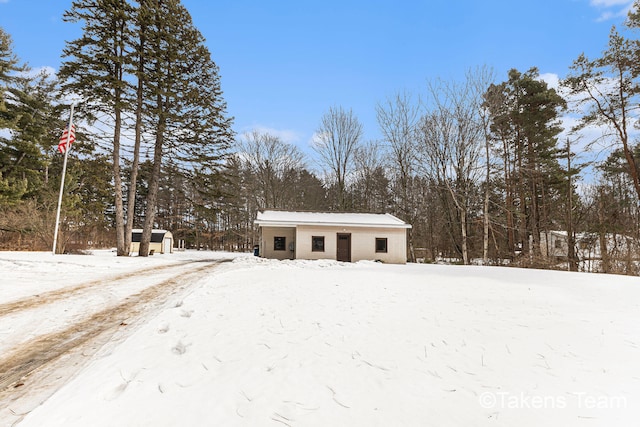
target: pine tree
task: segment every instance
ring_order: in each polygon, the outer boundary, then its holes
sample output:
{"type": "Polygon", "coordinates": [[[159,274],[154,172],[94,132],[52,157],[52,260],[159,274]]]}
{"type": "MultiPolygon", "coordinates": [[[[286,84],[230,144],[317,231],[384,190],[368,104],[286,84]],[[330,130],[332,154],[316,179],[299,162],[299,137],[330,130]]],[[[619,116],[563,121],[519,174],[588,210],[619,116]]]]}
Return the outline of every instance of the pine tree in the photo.
{"type": "Polygon", "coordinates": [[[148,27],[152,24],[149,8],[144,7],[139,2],[133,13],[135,20],[133,32],[138,37],[133,37],[132,43],[134,48],[132,54],[128,57],[132,73],[135,73],[135,105],[134,144],[132,154],[132,160],[129,169],[127,204],[126,210],[127,214],[127,220],[125,226],[125,244],[126,248],[131,248],[132,232],[133,228],[136,223],[136,209],[139,167],[140,167],[140,154],[142,143],[142,134],[144,130],[145,112],[145,92],[146,76],[145,71],[148,27]]]}
{"type": "Polygon", "coordinates": [[[510,234],[517,230],[517,238],[509,237],[509,244],[512,249],[513,240],[517,240],[526,254],[533,254],[539,247],[540,233],[548,224],[544,217],[544,207],[550,203],[548,199],[549,189],[561,173],[558,159],[557,136],[562,130],[558,123],[559,113],[567,107],[564,99],[539,78],[538,69],[533,68],[523,74],[514,69],[510,71],[508,81],[490,87],[485,97],[485,103],[491,114],[491,130],[495,139],[499,142],[504,172],[505,198],[505,210],[508,214],[507,227],[510,234]],[[530,239],[533,244],[532,249],[529,244],[530,239]]]}
{"type": "Polygon", "coordinates": [[[183,168],[187,176],[215,175],[225,151],[232,139],[231,120],[226,115],[226,104],[223,99],[217,65],[212,60],[201,33],[194,27],[190,15],[178,0],[145,0],[140,3],[150,18],[147,35],[146,68],[147,81],[144,89],[150,128],[155,137],[152,162],[153,166],[145,208],[145,217],[139,255],[148,256],[151,233],[153,229],[163,157],[169,155],[183,168]]]}
{"type": "Polygon", "coordinates": [[[21,197],[34,197],[40,188],[48,179],[48,167],[52,151],[56,149],[59,132],[62,128],[61,111],[57,81],[46,73],[41,73],[34,76],[16,76],[6,91],[10,98],[9,106],[14,124],[14,129],[10,130],[10,138],[0,138],[0,172],[6,180],[21,182],[20,187],[25,190],[21,197]]]}
{"type": "MultiPolygon", "coordinates": [[[[576,104],[586,107],[587,112],[582,118],[579,128],[591,125],[604,125],[611,129],[614,135],[612,147],[621,147],[627,164],[627,171],[632,181],[636,194],[640,199],[640,159],[634,154],[631,130],[634,122],[640,117],[637,112],[637,106],[640,99],[640,67],[637,62],[640,57],[640,45],[637,40],[626,39],[613,27],[610,33],[608,46],[601,58],[589,59],[583,53],[572,63],[570,75],[562,83],[572,97],[578,100],[576,104]]],[[[640,12],[631,12],[627,24],[632,28],[640,28],[640,12]]],[[[636,11],[640,3],[636,2],[636,11]]]]}
{"type": "Polygon", "coordinates": [[[127,70],[128,56],[131,50],[129,43],[132,34],[129,22],[132,18],[132,8],[126,0],[78,0],[72,2],[71,9],[64,14],[65,22],[83,22],[83,35],[78,39],[68,42],[63,51],[64,62],[58,75],[64,82],[65,91],[80,95],[83,99],[81,108],[96,115],[106,116],[113,122],[112,145],[112,162],[115,198],[114,202],[115,210],[117,254],[121,256],[128,255],[129,249],[125,243],[125,219],[123,199],[123,187],[121,167],[121,133],[123,121],[123,113],[128,106],[130,101],[127,96],[130,89],[127,79],[127,70]]]}
{"type": "MultiPolygon", "coordinates": [[[[16,129],[16,113],[7,103],[5,98],[10,84],[15,78],[15,73],[24,69],[18,65],[19,63],[17,56],[13,53],[11,36],[0,27],[0,129],[16,129]]],[[[12,203],[14,203],[22,197],[27,190],[27,181],[23,179],[16,181],[15,178],[7,177],[6,167],[12,163],[11,154],[7,153],[8,143],[7,138],[0,138],[0,206],[12,203]]]]}

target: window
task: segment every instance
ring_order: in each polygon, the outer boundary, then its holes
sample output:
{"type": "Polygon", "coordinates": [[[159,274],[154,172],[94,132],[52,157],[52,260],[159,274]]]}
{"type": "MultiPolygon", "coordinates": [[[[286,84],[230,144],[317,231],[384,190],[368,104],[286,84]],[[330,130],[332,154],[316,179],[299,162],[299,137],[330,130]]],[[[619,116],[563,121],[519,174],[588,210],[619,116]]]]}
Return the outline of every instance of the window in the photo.
{"type": "Polygon", "coordinates": [[[562,241],[560,239],[556,239],[554,242],[554,245],[556,249],[562,249],[562,241]]]}
{"type": "Polygon", "coordinates": [[[325,240],[324,236],[312,236],[312,252],[324,252],[324,246],[325,240]]]}
{"type": "Polygon", "coordinates": [[[387,238],[376,238],[375,241],[376,253],[387,253],[387,238]]]}
{"type": "Polygon", "coordinates": [[[286,249],[286,237],[274,237],[274,251],[285,251],[286,249]]]}

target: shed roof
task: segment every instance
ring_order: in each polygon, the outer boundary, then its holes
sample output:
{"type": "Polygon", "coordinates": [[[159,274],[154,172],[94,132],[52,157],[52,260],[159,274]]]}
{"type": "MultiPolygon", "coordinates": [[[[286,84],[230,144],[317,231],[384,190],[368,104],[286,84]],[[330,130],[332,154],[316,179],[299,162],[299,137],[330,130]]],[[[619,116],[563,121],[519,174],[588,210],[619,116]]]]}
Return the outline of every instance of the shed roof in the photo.
{"type": "Polygon", "coordinates": [[[286,211],[266,210],[258,212],[257,218],[255,224],[262,226],[294,227],[298,225],[333,226],[368,227],[395,228],[411,228],[411,226],[398,218],[390,214],[356,213],[314,212],[300,212],[286,211]]]}
{"type": "MultiPolygon", "coordinates": [[[[153,228],[152,233],[161,233],[163,234],[170,233],[170,231],[162,229],[154,229],[153,228]]],[[[132,233],[142,233],[143,231],[143,229],[132,229],[132,233]]]]}

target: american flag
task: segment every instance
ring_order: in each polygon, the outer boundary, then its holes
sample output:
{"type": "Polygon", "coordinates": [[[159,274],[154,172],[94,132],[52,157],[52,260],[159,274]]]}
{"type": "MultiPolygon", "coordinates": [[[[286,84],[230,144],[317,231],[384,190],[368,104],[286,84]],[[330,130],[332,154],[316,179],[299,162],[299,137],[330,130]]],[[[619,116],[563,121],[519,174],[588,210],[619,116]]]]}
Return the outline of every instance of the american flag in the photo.
{"type": "Polygon", "coordinates": [[[64,154],[67,149],[67,139],[70,147],[73,142],[75,142],[75,125],[71,124],[71,130],[69,133],[68,127],[65,128],[63,133],[59,141],[58,148],[59,152],[64,154]]]}

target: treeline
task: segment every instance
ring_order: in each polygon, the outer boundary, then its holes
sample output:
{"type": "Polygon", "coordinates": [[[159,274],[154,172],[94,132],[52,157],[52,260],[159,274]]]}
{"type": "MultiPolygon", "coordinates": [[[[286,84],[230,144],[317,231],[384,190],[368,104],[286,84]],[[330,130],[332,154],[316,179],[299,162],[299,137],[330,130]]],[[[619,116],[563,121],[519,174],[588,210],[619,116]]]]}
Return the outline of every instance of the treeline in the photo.
{"type": "Polygon", "coordinates": [[[9,134],[1,140],[0,188],[2,192],[4,247],[41,249],[48,244],[53,232],[50,215],[53,195],[49,166],[58,178],[60,157],[55,155],[56,132],[60,132],[69,97],[77,98],[79,131],[74,149],[65,191],[64,222],[58,251],[69,251],[75,246],[114,244],[119,255],[128,255],[131,244],[131,231],[134,225],[143,229],[139,255],[147,256],[161,196],[161,182],[169,171],[174,175],[176,190],[185,192],[176,185],[187,186],[193,210],[204,209],[212,196],[212,187],[201,184],[217,180],[233,136],[220,85],[219,70],[189,14],[178,0],[75,0],[64,16],[65,21],[82,25],[83,36],[67,43],[62,55],[64,60],[57,76],[30,77],[11,50],[9,34],[0,31],[0,80],[2,91],[3,118],[0,124],[9,134]],[[37,96],[44,107],[33,105],[37,96]],[[36,125],[40,133],[32,132],[36,125]]]}
{"type": "MultiPolygon", "coordinates": [[[[499,264],[638,274],[639,215],[638,144],[633,135],[637,135],[640,43],[625,37],[613,27],[607,47],[600,58],[577,57],[557,89],[549,87],[535,68],[522,72],[512,69],[505,80],[498,83],[490,70],[483,68],[471,70],[463,81],[432,81],[422,94],[401,93],[376,105],[377,119],[382,141],[362,141],[362,126],[353,112],[340,107],[330,108],[320,120],[313,146],[320,170],[314,173],[303,153],[272,135],[255,133],[243,135],[229,164],[236,177],[233,190],[244,210],[224,210],[227,248],[247,248],[255,238],[251,220],[258,208],[380,212],[390,212],[413,225],[409,238],[408,257],[411,261],[447,259],[467,264],[479,260],[485,264],[499,264]],[[563,118],[572,117],[579,123],[569,130],[563,127],[563,118]],[[606,159],[597,161],[591,149],[607,153],[606,159]]],[[[640,26],[639,14],[630,13],[626,26],[632,30],[640,26]]]]}
{"type": "MultiPolygon", "coordinates": [[[[598,245],[597,271],[637,274],[635,244],[640,238],[638,207],[640,184],[637,162],[640,151],[633,132],[637,123],[640,44],[613,29],[606,49],[600,58],[577,57],[558,89],[549,87],[535,68],[525,71],[511,70],[503,81],[486,68],[471,70],[462,81],[433,80],[422,93],[400,93],[376,105],[379,141],[363,141],[363,126],[353,111],[337,105],[320,117],[312,148],[316,166],[304,152],[273,135],[257,131],[234,137],[222,95],[217,68],[187,12],[177,0],[133,1],[75,1],[64,19],[83,24],[84,36],[68,43],[58,76],[31,75],[13,54],[9,35],[0,30],[0,152],[0,245],[2,249],[48,249],[52,243],[54,214],[62,157],[54,151],[68,112],[67,94],[79,97],[78,144],[72,149],[63,207],[64,217],[59,251],[116,245],[119,255],[128,255],[131,227],[167,228],[188,247],[248,251],[257,240],[253,220],[258,209],[389,212],[412,224],[406,256],[412,261],[446,259],[463,263],[506,264],[578,270],[583,265],[581,246],[588,240],[598,245]],[[601,161],[592,160],[589,152],[575,152],[577,148],[596,144],[609,154],[601,161]],[[561,119],[571,113],[580,122],[574,129],[564,129],[561,119]],[[565,236],[565,246],[556,247],[549,237],[552,232],[565,236]]],[[[631,30],[640,26],[640,16],[632,12],[626,24],[631,30]]]]}
{"type": "MultiPolygon", "coordinates": [[[[567,101],[540,79],[536,68],[523,73],[512,70],[505,81],[496,84],[490,70],[480,68],[469,73],[463,82],[434,81],[423,96],[401,93],[377,105],[377,121],[383,141],[362,141],[362,126],[352,111],[332,107],[321,119],[313,149],[321,171],[315,172],[309,167],[311,160],[295,147],[270,134],[257,132],[241,135],[236,152],[229,160],[229,171],[236,177],[227,191],[235,196],[229,210],[222,206],[225,225],[216,232],[224,233],[225,249],[248,249],[255,240],[254,228],[251,221],[260,208],[371,212],[389,212],[412,224],[409,236],[408,259],[427,262],[442,259],[463,263],[505,264],[578,270],[580,266],[592,270],[636,274],[636,246],[612,247],[611,243],[623,238],[638,239],[638,195],[634,190],[623,147],[613,149],[607,159],[599,164],[577,158],[572,148],[578,137],[573,134],[560,142],[561,118],[568,110],[567,101]],[[599,260],[581,264],[579,245],[597,240],[599,260]],[[549,236],[553,231],[566,236],[565,251],[557,251],[549,236]],[[590,184],[580,177],[588,166],[590,184]]],[[[637,146],[631,154],[635,158],[638,154],[637,146]]]]}

